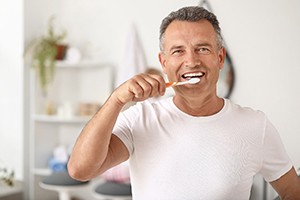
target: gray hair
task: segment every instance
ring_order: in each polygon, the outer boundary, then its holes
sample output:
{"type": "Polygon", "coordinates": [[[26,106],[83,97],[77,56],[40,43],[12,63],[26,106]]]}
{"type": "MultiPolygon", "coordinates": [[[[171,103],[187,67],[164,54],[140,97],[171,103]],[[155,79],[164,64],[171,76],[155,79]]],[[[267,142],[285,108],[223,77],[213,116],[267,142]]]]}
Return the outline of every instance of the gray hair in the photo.
{"type": "Polygon", "coordinates": [[[221,34],[221,30],[216,16],[212,13],[205,9],[205,8],[197,6],[190,6],[188,7],[184,7],[176,11],[172,12],[166,17],[163,19],[160,28],[159,42],[160,50],[163,51],[164,37],[165,31],[172,21],[176,20],[183,21],[196,22],[204,19],[210,22],[212,25],[217,35],[217,44],[220,49],[223,45],[223,39],[221,34]]]}

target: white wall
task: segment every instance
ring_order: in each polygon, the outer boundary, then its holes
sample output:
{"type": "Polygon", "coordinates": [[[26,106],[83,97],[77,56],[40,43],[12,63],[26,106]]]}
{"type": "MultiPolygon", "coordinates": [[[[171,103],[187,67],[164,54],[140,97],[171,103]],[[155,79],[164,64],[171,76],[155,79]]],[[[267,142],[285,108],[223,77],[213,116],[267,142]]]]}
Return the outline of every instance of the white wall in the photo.
{"type": "Polygon", "coordinates": [[[0,0],[0,25],[1,29],[0,36],[0,165],[5,164],[10,169],[15,170],[17,180],[18,179],[22,179],[23,173],[23,91],[23,67],[22,62],[23,40],[23,20],[22,0],[0,0]]]}
{"type": "MultiPolygon", "coordinates": [[[[297,10],[300,6],[300,1],[296,0],[251,0],[246,1],[232,0],[210,0],[211,4],[220,21],[224,36],[235,64],[236,82],[232,97],[235,102],[265,111],[271,120],[279,130],[288,153],[296,166],[300,167],[300,148],[298,144],[300,137],[300,125],[299,121],[300,105],[299,79],[300,69],[298,60],[300,41],[299,37],[300,33],[300,14],[297,10]]],[[[46,21],[51,14],[56,14],[58,27],[65,27],[68,31],[68,42],[82,49],[87,49],[99,54],[100,59],[111,62],[118,66],[124,50],[125,36],[132,21],[136,23],[145,48],[148,62],[151,65],[159,67],[157,56],[158,48],[158,29],[162,18],[171,11],[185,5],[196,5],[200,1],[192,0],[185,1],[179,0],[154,0],[150,1],[132,0],[122,1],[100,0],[91,0],[87,1],[81,0],[25,0],[25,43],[44,32],[46,28],[46,21]]],[[[20,0],[9,1],[5,0],[0,2],[0,23],[1,27],[0,48],[0,89],[1,93],[0,104],[0,157],[15,168],[18,177],[22,177],[22,68],[20,62],[22,44],[21,40],[22,34],[20,17],[22,13],[20,0]]]]}

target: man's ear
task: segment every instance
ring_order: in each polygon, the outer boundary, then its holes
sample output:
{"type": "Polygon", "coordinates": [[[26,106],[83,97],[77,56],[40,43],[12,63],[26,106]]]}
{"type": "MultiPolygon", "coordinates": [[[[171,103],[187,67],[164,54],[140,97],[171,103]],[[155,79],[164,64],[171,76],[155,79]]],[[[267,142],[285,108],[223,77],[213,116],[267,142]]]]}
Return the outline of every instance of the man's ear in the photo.
{"type": "Polygon", "coordinates": [[[219,59],[219,68],[222,69],[223,68],[226,56],[226,51],[225,47],[222,47],[219,51],[218,57],[219,59]]]}
{"type": "Polygon", "coordinates": [[[165,65],[166,67],[166,62],[165,55],[161,52],[160,51],[158,55],[160,64],[161,64],[163,73],[166,74],[166,69],[165,65]]]}

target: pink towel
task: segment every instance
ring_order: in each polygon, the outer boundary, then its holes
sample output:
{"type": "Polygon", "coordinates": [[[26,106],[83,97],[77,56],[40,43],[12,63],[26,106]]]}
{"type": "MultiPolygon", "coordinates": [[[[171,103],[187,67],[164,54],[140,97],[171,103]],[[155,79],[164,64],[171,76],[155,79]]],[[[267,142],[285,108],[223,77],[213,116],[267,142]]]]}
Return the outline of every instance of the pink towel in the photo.
{"type": "Polygon", "coordinates": [[[126,183],[126,184],[130,183],[129,162],[127,161],[126,161],[108,170],[101,175],[101,177],[107,181],[109,181],[121,183],[126,183]]]}

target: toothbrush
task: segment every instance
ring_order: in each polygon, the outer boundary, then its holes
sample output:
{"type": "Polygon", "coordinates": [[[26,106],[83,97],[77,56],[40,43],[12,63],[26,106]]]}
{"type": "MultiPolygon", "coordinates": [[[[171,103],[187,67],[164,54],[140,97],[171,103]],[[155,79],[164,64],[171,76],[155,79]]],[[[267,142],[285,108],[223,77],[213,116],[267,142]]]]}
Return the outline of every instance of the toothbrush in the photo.
{"type": "Polygon", "coordinates": [[[200,78],[192,78],[186,81],[180,82],[170,82],[166,83],[166,87],[168,88],[169,87],[181,85],[190,84],[195,84],[199,82],[200,82],[200,78]]]}

